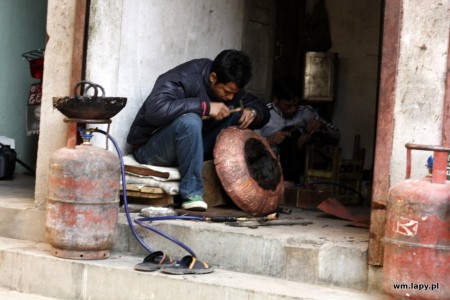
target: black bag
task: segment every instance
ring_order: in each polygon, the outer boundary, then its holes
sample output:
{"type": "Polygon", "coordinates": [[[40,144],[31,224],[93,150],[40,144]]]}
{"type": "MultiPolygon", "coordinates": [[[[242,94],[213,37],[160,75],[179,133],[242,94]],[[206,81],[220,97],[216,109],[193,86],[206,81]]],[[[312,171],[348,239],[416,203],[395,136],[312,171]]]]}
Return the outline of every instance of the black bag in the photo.
{"type": "Polygon", "coordinates": [[[12,180],[14,175],[16,160],[17,155],[15,150],[11,149],[9,145],[5,145],[0,143],[0,180],[12,180]]]}

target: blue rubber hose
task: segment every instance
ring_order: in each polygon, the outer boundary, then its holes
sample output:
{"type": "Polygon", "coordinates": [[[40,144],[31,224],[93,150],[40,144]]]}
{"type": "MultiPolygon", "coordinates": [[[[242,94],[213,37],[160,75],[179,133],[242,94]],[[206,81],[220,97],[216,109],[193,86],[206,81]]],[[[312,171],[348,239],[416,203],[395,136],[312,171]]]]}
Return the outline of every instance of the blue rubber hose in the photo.
{"type": "MultiPolygon", "coordinates": [[[[110,139],[114,146],[116,150],[120,160],[122,183],[123,194],[125,213],[127,218],[128,224],[134,236],[143,248],[145,248],[148,252],[152,253],[153,251],[141,238],[137,233],[132,221],[131,218],[128,206],[128,201],[126,193],[126,184],[125,171],[123,157],[122,153],[117,143],[112,136],[108,133],[104,131],[99,129],[95,129],[96,132],[99,132],[105,135],[110,139]]],[[[134,221],[141,226],[150,230],[168,239],[187,251],[193,256],[196,257],[196,255],[189,247],[178,240],[167,234],[147,224],[143,223],[147,221],[164,220],[168,220],[181,219],[202,221],[205,220],[201,217],[189,216],[162,216],[158,217],[153,217],[139,218],[134,221]]]]}
{"type": "Polygon", "coordinates": [[[172,220],[177,219],[192,220],[203,221],[203,217],[187,216],[162,216],[158,217],[148,217],[138,218],[134,220],[134,222],[143,227],[153,231],[154,232],[162,236],[178,245],[184,249],[188,252],[193,256],[196,257],[196,255],[193,250],[192,250],[186,245],[182,243],[178,240],[167,234],[143,222],[145,222],[159,220],[172,220]]]}

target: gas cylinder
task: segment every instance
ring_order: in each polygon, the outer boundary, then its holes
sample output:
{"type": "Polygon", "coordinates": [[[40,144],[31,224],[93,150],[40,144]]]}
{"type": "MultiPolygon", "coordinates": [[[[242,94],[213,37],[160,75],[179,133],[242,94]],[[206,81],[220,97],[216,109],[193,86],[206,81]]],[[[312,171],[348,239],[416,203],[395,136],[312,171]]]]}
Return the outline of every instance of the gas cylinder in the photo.
{"type": "Polygon", "coordinates": [[[52,248],[52,254],[58,257],[73,259],[98,259],[107,258],[116,239],[119,204],[120,165],[118,157],[108,150],[93,146],[90,142],[85,140],[83,144],[73,147],[60,148],[51,155],[48,176],[49,186],[47,204],[46,235],[48,241],[52,248]]]}
{"type": "Polygon", "coordinates": [[[398,183],[389,190],[389,198],[387,208],[387,216],[384,241],[384,261],[383,270],[384,276],[383,287],[385,292],[396,299],[450,299],[450,183],[447,179],[446,171],[449,148],[438,146],[423,145],[406,143],[407,153],[406,180],[398,183]],[[411,169],[411,153],[412,149],[419,150],[433,151],[434,159],[432,174],[420,179],[410,179],[411,169]]]}

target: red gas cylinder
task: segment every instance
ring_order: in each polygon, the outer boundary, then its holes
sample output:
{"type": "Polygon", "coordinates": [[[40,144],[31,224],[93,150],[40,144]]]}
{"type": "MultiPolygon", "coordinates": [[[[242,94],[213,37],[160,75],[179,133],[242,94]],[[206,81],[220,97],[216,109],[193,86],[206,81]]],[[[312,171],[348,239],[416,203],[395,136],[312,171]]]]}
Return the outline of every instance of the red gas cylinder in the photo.
{"type": "Polygon", "coordinates": [[[407,160],[406,179],[390,188],[387,210],[387,220],[384,240],[385,244],[383,269],[384,275],[384,281],[383,288],[388,294],[396,299],[450,299],[450,183],[447,179],[446,171],[448,155],[450,148],[412,144],[406,144],[407,150],[407,160]],[[411,149],[434,151],[434,159],[432,176],[419,179],[410,179],[411,169],[411,149]]]}
{"type": "Polygon", "coordinates": [[[116,238],[116,233],[119,205],[120,164],[118,157],[110,151],[93,146],[87,142],[73,148],[67,147],[58,150],[53,153],[50,159],[48,200],[47,205],[46,236],[52,248],[52,254],[58,257],[73,259],[96,259],[107,258],[116,238]]]}

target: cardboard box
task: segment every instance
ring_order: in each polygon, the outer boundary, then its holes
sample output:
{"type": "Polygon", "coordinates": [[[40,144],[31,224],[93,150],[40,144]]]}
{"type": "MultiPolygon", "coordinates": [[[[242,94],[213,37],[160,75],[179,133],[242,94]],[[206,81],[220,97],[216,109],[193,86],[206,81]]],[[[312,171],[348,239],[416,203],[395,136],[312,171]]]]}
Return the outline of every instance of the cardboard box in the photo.
{"type": "Polygon", "coordinates": [[[230,201],[228,196],[223,187],[217,175],[215,168],[214,162],[211,160],[203,162],[203,171],[204,189],[204,193],[203,197],[205,202],[211,207],[214,206],[218,206],[227,204],[227,200],[230,201]]]}

